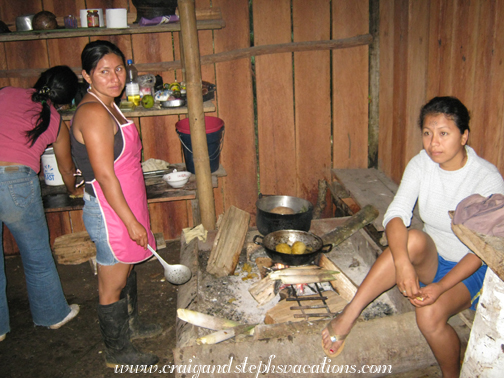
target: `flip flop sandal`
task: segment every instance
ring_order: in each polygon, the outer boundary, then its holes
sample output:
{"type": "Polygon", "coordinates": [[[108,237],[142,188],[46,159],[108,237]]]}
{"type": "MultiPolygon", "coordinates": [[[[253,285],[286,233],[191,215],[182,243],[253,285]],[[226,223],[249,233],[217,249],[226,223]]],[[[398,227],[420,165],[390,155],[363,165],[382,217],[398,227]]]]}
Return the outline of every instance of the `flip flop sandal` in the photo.
{"type": "Polygon", "coordinates": [[[325,349],[324,345],[324,341],[322,338],[322,347],[324,352],[328,357],[333,358],[337,356],[343,351],[345,344],[345,340],[348,335],[349,334],[343,335],[339,335],[335,334],[330,322],[329,322],[325,328],[327,329],[330,336],[330,339],[332,343],[343,340],[343,342],[339,348],[331,354],[331,350],[325,349]]]}

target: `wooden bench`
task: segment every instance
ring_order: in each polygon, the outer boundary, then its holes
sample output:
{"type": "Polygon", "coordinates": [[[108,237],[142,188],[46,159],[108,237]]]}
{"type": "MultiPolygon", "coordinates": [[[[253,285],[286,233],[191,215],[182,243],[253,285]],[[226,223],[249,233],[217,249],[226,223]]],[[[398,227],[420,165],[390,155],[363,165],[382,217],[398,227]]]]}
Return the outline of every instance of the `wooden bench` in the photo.
{"type": "MultiPolygon", "coordinates": [[[[372,222],[372,226],[380,237],[380,244],[386,247],[387,243],[384,234],[383,221],[384,215],[388,207],[392,201],[399,186],[395,183],[382,172],[374,168],[368,169],[333,169],[332,173],[336,181],[333,181],[330,188],[333,198],[337,206],[344,209],[345,213],[352,214],[367,205],[373,205],[379,212],[379,216],[372,222]]],[[[417,209],[415,208],[410,228],[419,229],[423,229],[423,223],[419,217],[417,209]]]]}
{"type": "MultiPolygon", "coordinates": [[[[342,208],[348,214],[353,214],[361,208],[369,204],[378,209],[380,214],[371,224],[375,232],[371,232],[371,236],[378,236],[379,242],[383,247],[388,245],[382,224],[385,212],[393,199],[399,186],[395,183],[382,172],[374,168],[369,169],[333,169],[332,173],[336,181],[332,182],[330,188],[333,199],[338,207],[342,208]]],[[[474,311],[469,309],[459,313],[459,316],[470,329],[474,318],[474,311]]],[[[422,230],[423,224],[418,213],[418,209],[415,207],[411,223],[410,228],[422,230]]]]}

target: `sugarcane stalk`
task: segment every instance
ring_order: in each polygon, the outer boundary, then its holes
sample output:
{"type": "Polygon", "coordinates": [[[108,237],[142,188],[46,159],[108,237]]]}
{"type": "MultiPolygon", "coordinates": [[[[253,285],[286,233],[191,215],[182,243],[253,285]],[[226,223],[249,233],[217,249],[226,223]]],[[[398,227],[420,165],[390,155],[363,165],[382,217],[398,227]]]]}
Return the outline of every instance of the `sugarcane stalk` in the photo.
{"type": "Polygon", "coordinates": [[[341,272],[333,270],[317,269],[310,269],[296,270],[282,269],[284,270],[275,271],[269,274],[271,279],[278,279],[285,276],[318,276],[328,274],[337,274],[341,272]]]}
{"type": "Polygon", "coordinates": [[[310,283],[327,282],[335,280],[336,278],[335,276],[331,274],[326,274],[328,275],[314,276],[316,275],[310,276],[284,276],[280,278],[281,282],[285,284],[297,284],[310,283]]]}
{"type": "Polygon", "coordinates": [[[232,328],[241,324],[237,322],[209,315],[195,311],[186,309],[178,309],[177,312],[178,318],[182,320],[197,326],[214,330],[223,330],[227,329],[232,328]]]}
{"type": "Polygon", "coordinates": [[[215,344],[229,339],[233,337],[241,334],[246,335],[253,335],[254,329],[257,324],[253,324],[251,325],[242,325],[227,329],[215,332],[208,335],[203,336],[197,339],[196,342],[198,345],[207,344],[205,345],[211,344],[215,344]]]}

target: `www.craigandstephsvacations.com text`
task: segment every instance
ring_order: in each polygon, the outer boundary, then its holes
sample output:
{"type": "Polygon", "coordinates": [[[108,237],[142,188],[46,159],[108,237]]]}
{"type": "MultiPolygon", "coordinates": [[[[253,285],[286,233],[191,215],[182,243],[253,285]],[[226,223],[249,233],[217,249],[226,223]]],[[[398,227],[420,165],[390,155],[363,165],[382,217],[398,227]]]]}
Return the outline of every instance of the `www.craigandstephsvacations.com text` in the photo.
{"type": "Polygon", "coordinates": [[[275,355],[271,355],[267,362],[260,361],[255,363],[250,362],[246,356],[242,362],[234,361],[233,357],[230,357],[229,363],[221,365],[217,364],[207,365],[203,365],[195,363],[190,359],[190,364],[178,365],[164,365],[160,366],[156,365],[149,366],[143,365],[120,365],[115,367],[115,373],[141,373],[145,374],[154,373],[174,374],[173,373],[183,374],[187,377],[195,378],[204,377],[204,374],[221,374],[224,376],[227,374],[255,374],[255,378],[269,374],[284,374],[288,375],[303,374],[308,374],[311,376],[326,374],[365,374],[369,373],[376,374],[388,374],[392,373],[392,365],[331,365],[331,360],[325,357],[321,363],[315,364],[275,364],[275,355]]]}

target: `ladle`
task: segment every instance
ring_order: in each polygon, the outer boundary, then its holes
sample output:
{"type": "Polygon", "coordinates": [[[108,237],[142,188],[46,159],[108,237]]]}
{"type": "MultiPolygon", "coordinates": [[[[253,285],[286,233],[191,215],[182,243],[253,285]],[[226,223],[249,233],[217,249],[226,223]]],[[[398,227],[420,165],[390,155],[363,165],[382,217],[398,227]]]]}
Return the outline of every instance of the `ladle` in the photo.
{"type": "Polygon", "coordinates": [[[177,264],[171,265],[161,258],[157,252],[148,244],[147,247],[156,257],[163,266],[164,268],[164,276],[170,283],[180,285],[185,283],[191,279],[192,273],[190,269],[186,266],[181,264],[177,264]]]}

